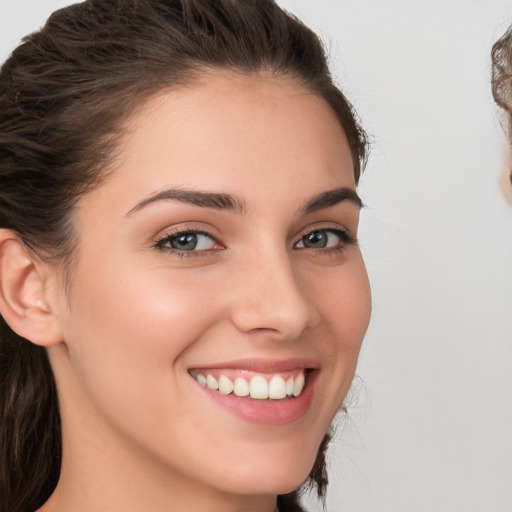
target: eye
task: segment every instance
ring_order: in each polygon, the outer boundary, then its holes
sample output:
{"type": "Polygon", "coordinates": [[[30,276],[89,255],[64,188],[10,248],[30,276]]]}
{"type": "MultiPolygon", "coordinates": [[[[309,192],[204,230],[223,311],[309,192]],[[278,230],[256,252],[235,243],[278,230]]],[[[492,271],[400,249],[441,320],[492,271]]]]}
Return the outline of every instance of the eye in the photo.
{"type": "Polygon", "coordinates": [[[206,233],[193,231],[181,231],[176,233],[167,235],[157,242],[156,246],[161,249],[168,249],[183,252],[204,251],[216,248],[218,244],[214,238],[206,233]]]}
{"type": "Polygon", "coordinates": [[[346,244],[354,242],[347,231],[339,229],[320,229],[318,230],[312,231],[303,236],[295,246],[295,248],[302,249],[306,248],[309,249],[328,249],[343,248],[346,244]]]}

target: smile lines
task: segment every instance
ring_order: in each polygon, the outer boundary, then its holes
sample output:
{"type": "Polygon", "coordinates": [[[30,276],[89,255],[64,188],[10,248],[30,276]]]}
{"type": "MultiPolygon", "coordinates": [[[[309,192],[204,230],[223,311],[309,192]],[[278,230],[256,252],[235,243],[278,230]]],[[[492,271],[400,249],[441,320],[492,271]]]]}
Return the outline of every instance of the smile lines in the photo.
{"type": "Polygon", "coordinates": [[[245,397],[249,396],[254,399],[283,399],[289,397],[297,397],[302,393],[305,383],[305,377],[303,371],[297,375],[291,376],[285,380],[281,375],[273,375],[269,380],[261,375],[255,375],[248,379],[241,377],[237,377],[232,379],[222,374],[217,378],[210,374],[198,373],[192,375],[200,385],[219,392],[225,395],[233,394],[239,397],[245,397]]]}

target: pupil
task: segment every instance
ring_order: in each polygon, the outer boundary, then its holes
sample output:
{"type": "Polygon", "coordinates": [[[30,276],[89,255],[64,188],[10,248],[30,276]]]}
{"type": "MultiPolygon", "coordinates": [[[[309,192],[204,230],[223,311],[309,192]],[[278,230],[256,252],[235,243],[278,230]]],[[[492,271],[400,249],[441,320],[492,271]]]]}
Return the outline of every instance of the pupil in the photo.
{"type": "Polygon", "coordinates": [[[171,240],[171,247],[175,249],[182,250],[194,250],[197,244],[197,235],[192,233],[188,233],[190,234],[185,234],[177,236],[171,240]]]}
{"type": "Polygon", "coordinates": [[[318,232],[313,232],[307,235],[303,240],[304,245],[308,247],[315,248],[325,248],[327,244],[327,237],[326,232],[320,231],[318,232]]]}

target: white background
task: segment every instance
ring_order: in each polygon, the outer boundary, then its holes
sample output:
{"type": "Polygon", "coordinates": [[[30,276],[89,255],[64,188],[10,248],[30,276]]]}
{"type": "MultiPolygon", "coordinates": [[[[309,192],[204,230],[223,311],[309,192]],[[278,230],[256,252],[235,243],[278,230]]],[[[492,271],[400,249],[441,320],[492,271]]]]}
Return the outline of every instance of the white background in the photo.
{"type": "MultiPolygon", "coordinates": [[[[507,155],[499,118],[490,95],[490,47],[512,19],[510,3],[506,0],[281,0],[281,4],[301,17],[327,41],[338,82],[355,105],[373,140],[373,152],[359,191],[367,207],[362,214],[361,241],[373,289],[374,313],[357,370],[363,382],[350,409],[350,421],[341,426],[330,459],[331,484],[328,500],[328,512],[512,512],[512,270],[511,189],[505,178],[507,155]]],[[[39,26],[53,9],[71,3],[64,0],[0,0],[0,57],[2,61],[23,35],[39,26]]],[[[322,510],[311,501],[311,510],[322,510]]]]}

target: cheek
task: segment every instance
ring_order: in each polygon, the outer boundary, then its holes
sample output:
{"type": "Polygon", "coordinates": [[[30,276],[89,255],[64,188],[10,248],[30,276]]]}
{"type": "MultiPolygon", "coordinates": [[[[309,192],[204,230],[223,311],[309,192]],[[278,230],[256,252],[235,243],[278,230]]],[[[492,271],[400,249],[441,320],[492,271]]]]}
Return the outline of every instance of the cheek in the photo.
{"type": "MultiPolygon", "coordinates": [[[[69,355],[67,381],[76,383],[71,399],[77,407],[85,407],[90,416],[91,407],[109,424],[138,438],[156,425],[173,426],[173,417],[182,416],[193,422],[196,416],[188,415],[189,404],[181,399],[186,385],[182,355],[208,330],[218,317],[214,310],[214,302],[205,300],[212,291],[206,281],[190,283],[189,279],[168,271],[150,272],[145,270],[137,273],[134,266],[128,274],[118,267],[115,272],[82,273],[90,278],[77,281],[68,320],[67,338],[69,355]]],[[[159,440],[164,443],[168,432],[159,440]]]]}
{"type": "MultiPolygon", "coordinates": [[[[147,268],[141,263],[128,261],[123,267],[117,266],[102,265],[99,272],[86,269],[80,273],[85,277],[79,285],[80,291],[73,305],[74,309],[88,317],[84,321],[98,324],[99,329],[110,337],[124,331],[129,333],[128,339],[132,338],[131,334],[159,333],[168,340],[177,332],[190,331],[198,322],[198,305],[202,309],[206,303],[205,299],[213,293],[213,287],[203,280],[191,273],[180,271],[160,265],[147,268]]],[[[153,338],[146,338],[147,343],[153,338]]]]}
{"type": "Polygon", "coordinates": [[[308,292],[326,327],[336,341],[331,349],[336,350],[343,350],[344,354],[355,351],[356,357],[369,323],[371,312],[371,297],[367,273],[361,256],[353,258],[337,268],[334,272],[329,268],[325,275],[312,275],[308,280],[308,292]]]}
{"type": "Polygon", "coordinates": [[[365,267],[362,258],[358,257],[348,261],[331,274],[329,279],[318,277],[310,282],[311,296],[323,320],[322,331],[325,337],[322,343],[325,359],[328,363],[328,372],[330,376],[329,391],[330,399],[326,399],[322,406],[330,410],[332,415],[336,412],[345,398],[350,388],[354,376],[363,339],[368,327],[371,313],[371,295],[365,267]]]}
{"type": "Polygon", "coordinates": [[[214,301],[207,299],[213,295],[213,286],[202,280],[196,280],[191,284],[189,277],[166,271],[152,272],[132,266],[129,272],[124,272],[122,268],[110,269],[105,265],[100,271],[90,272],[86,269],[80,273],[88,279],[77,279],[72,300],[71,311],[67,323],[67,338],[71,363],[79,370],[79,374],[87,380],[86,384],[101,389],[102,384],[124,388],[136,381],[144,381],[144,389],[157,378],[170,379],[172,366],[176,364],[181,354],[199,338],[215,321],[214,301]]]}

